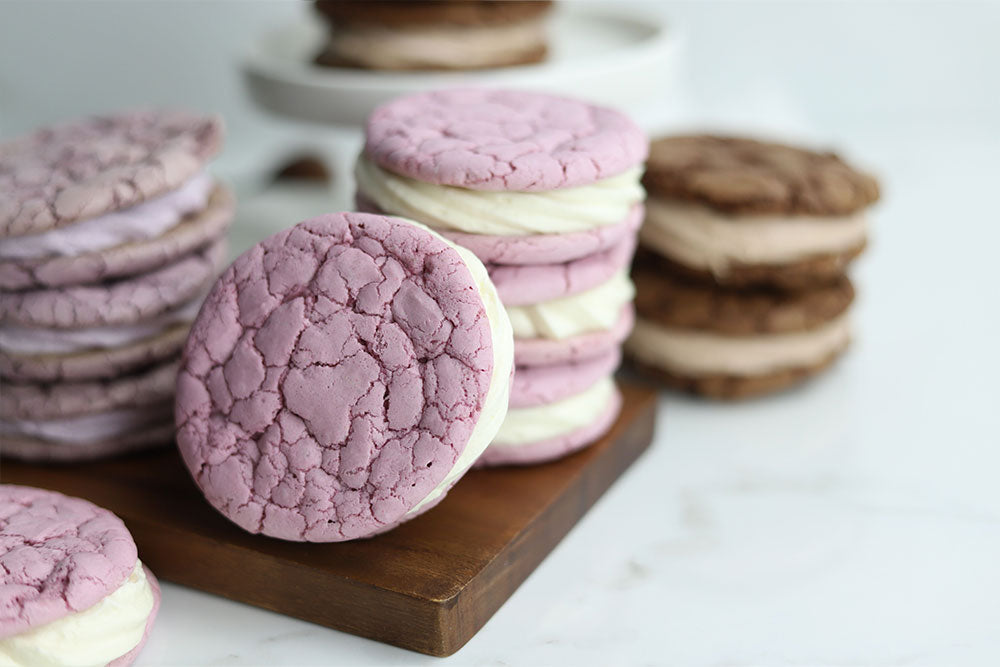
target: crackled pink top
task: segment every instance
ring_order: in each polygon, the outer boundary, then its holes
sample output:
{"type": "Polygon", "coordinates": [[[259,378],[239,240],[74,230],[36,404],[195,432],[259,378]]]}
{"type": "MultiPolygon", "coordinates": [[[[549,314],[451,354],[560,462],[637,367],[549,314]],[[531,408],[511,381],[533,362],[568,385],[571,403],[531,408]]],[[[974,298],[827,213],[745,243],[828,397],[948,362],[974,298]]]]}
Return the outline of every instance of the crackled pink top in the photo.
{"type": "Polygon", "coordinates": [[[133,539],[120,519],[110,512],[83,500],[44,490],[12,485],[0,485],[0,639],[20,633],[90,607],[120,587],[136,565],[137,553],[133,539]]]}
{"type": "Polygon", "coordinates": [[[83,119],[44,128],[24,137],[0,145],[0,238],[38,233],[135,205],[178,188],[198,173],[208,159],[218,151],[222,141],[222,124],[218,118],[196,115],[180,111],[146,110],[83,119]]]}
{"type": "Polygon", "coordinates": [[[423,93],[399,98],[377,108],[368,119],[365,152],[379,167],[428,183],[494,191],[543,191],[589,184],[621,173],[643,162],[648,154],[648,142],[643,132],[626,116],[617,111],[566,98],[531,92],[468,89],[423,93]]]}
{"type": "Polygon", "coordinates": [[[398,521],[442,483],[464,449],[483,408],[494,364],[490,325],[478,286],[461,255],[441,238],[405,220],[369,214],[343,213],[314,218],[269,238],[239,257],[212,289],[186,343],[178,385],[176,412],[179,446],[186,464],[210,503],[245,530],[290,540],[335,541],[370,535],[398,521]]]}

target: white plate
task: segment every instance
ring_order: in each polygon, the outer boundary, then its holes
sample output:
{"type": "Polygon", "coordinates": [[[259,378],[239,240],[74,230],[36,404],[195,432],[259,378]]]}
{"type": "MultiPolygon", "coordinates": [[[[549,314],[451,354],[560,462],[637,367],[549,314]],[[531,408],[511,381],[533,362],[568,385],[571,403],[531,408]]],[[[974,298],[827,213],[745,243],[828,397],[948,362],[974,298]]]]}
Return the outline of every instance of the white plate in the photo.
{"type": "Polygon", "coordinates": [[[310,61],[323,45],[325,28],[315,19],[303,21],[266,33],[243,58],[243,72],[253,99],[266,110],[299,120],[346,126],[360,126],[374,107],[394,97],[412,92],[468,85],[542,89],[585,99],[626,110],[664,96],[675,55],[676,42],[659,17],[635,13],[623,13],[610,8],[564,7],[553,14],[550,59],[540,64],[470,72],[397,73],[314,66],[310,61]]]}

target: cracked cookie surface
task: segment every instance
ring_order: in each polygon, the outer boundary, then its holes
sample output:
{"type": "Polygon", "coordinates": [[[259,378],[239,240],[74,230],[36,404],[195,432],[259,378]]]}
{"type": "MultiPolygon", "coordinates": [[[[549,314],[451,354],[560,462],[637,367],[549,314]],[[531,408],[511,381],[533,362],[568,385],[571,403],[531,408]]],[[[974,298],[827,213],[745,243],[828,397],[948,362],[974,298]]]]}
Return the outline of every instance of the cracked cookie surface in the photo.
{"type": "Polygon", "coordinates": [[[245,530],[290,540],[337,541],[372,535],[399,522],[447,479],[480,418],[493,373],[494,351],[490,324],[478,285],[460,253],[438,236],[406,221],[377,215],[349,213],[316,217],[267,239],[239,257],[212,288],[185,346],[176,407],[178,442],[184,461],[211,504],[245,530]]]}
{"type": "Polygon", "coordinates": [[[875,202],[879,196],[878,183],[872,176],[852,168],[833,152],[816,152],[795,147],[743,138],[706,135],[664,137],[652,143],[643,182],[651,195],[700,203],[716,210],[735,215],[771,214],[837,216],[853,213],[875,202]]]}
{"type": "Polygon", "coordinates": [[[137,556],[136,545],[121,520],[110,512],[83,500],[44,490],[11,485],[0,485],[0,627],[0,638],[5,638],[91,607],[119,587],[135,567],[137,556]]]}
{"type": "Polygon", "coordinates": [[[423,93],[396,99],[374,110],[367,124],[365,153],[380,167],[426,183],[495,191],[544,191],[589,184],[621,173],[645,160],[649,145],[643,132],[626,116],[613,110],[555,96],[517,91],[468,89],[423,93]]]}
{"type": "Polygon", "coordinates": [[[39,233],[140,203],[177,188],[200,171],[206,161],[219,150],[222,140],[222,125],[220,119],[183,112],[182,111],[138,111],[90,118],[40,129],[31,134],[0,145],[0,237],[39,233]]]}

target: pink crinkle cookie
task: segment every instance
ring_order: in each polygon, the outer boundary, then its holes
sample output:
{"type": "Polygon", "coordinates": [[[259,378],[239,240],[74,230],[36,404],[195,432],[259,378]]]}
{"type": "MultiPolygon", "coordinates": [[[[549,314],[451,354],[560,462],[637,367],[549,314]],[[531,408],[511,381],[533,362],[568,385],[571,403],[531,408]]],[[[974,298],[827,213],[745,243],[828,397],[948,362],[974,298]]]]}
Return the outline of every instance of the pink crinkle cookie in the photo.
{"type": "MultiPolygon", "coordinates": [[[[113,514],[84,500],[41,489],[0,484],[0,643],[90,609],[128,584],[138,562],[135,543],[122,521],[113,514]]],[[[130,664],[141,647],[156,615],[159,604],[159,586],[150,572],[143,568],[153,599],[151,612],[140,605],[137,609],[125,610],[120,601],[114,605],[115,622],[110,627],[119,627],[129,612],[144,614],[137,619],[144,622],[145,632],[140,642],[123,655],[107,657],[108,663],[121,666],[130,664]]],[[[46,645],[39,648],[48,655],[54,650],[76,652],[72,646],[53,647],[46,645]]],[[[85,642],[92,638],[104,644],[109,638],[85,636],[76,639],[85,642]]]]}
{"type": "Polygon", "coordinates": [[[556,460],[593,444],[612,428],[621,409],[623,399],[617,389],[608,405],[598,414],[593,422],[570,433],[542,441],[514,446],[505,446],[491,445],[475,464],[477,468],[507,465],[531,465],[556,460]]]}
{"type": "Polygon", "coordinates": [[[0,326],[7,323],[30,327],[75,328],[135,324],[156,316],[190,301],[203,292],[217,274],[218,269],[225,261],[227,245],[225,239],[220,239],[207,247],[185,256],[174,262],[151,272],[101,284],[41,289],[4,294],[0,304],[0,326]]]}
{"type": "Polygon", "coordinates": [[[531,265],[569,262],[607,251],[635,234],[643,219],[644,207],[638,203],[630,212],[627,218],[620,223],[576,233],[497,236],[472,234],[452,231],[441,232],[450,240],[469,249],[488,265],[531,265]]]}
{"type": "Polygon", "coordinates": [[[619,365],[621,360],[620,348],[616,346],[594,357],[563,364],[556,364],[541,366],[524,366],[516,368],[512,386],[509,407],[513,409],[552,403],[582,392],[600,379],[613,373],[619,365]]]}
{"type": "Polygon", "coordinates": [[[649,147],[643,132],[628,117],[616,111],[575,100],[534,92],[469,89],[422,93],[399,98],[382,105],[371,114],[367,126],[365,152],[379,167],[428,183],[494,191],[542,191],[585,185],[616,175],[645,161],[649,147]]]}
{"type": "Polygon", "coordinates": [[[633,304],[629,303],[623,307],[618,319],[612,329],[587,333],[566,339],[515,339],[515,366],[539,366],[570,363],[601,356],[619,347],[632,330],[635,317],[633,304]]]}
{"type": "Polygon", "coordinates": [[[553,263],[533,265],[513,265],[491,264],[487,268],[505,306],[529,305],[573,295],[593,288],[609,280],[628,266],[634,254],[637,242],[635,235],[628,235],[616,244],[601,252],[582,258],[562,263],[553,263]]]}
{"type": "Polygon", "coordinates": [[[481,263],[425,228],[398,218],[343,212],[311,219],[269,238],[236,259],[210,292],[185,347],[177,390],[178,445],[189,470],[211,505],[246,530],[288,540],[337,541],[370,536],[415,515],[446,492],[491,440],[506,410],[512,356],[509,324],[481,263]]]}
{"type": "Polygon", "coordinates": [[[178,111],[148,110],[89,118],[41,129],[25,137],[0,145],[0,238],[38,233],[134,205],[177,188],[197,173],[221,145],[223,131],[220,119],[178,111]]]}

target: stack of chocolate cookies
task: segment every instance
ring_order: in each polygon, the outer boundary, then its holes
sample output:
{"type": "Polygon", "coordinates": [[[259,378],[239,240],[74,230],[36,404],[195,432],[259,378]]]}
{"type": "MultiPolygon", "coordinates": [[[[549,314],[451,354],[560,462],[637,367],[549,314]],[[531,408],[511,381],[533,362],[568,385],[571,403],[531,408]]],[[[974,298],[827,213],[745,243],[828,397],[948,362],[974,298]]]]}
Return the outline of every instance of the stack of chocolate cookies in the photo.
{"type": "Polygon", "coordinates": [[[82,460],[170,442],[173,434],[172,409],[177,359],[201,300],[226,258],[225,236],[235,208],[231,194],[204,171],[206,163],[222,146],[222,125],[217,119],[178,112],[145,111],[88,119],[43,129],[0,146],[0,379],[4,385],[0,399],[0,451],[3,455],[36,460],[82,460]]]}
{"type": "Polygon", "coordinates": [[[387,70],[467,70],[514,66],[542,61],[548,52],[546,21],[552,3],[548,1],[473,0],[401,1],[371,0],[366,1],[318,0],[315,4],[318,13],[329,25],[329,40],[315,61],[324,66],[387,70]]]}
{"type": "Polygon", "coordinates": [[[576,101],[534,93],[471,90],[430,93],[401,98],[376,109],[368,121],[365,149],[356,166],[358,208],[390,214],[422,222],[477,255],[486,266],[510,318],[515,338],[515,370],[508,415],[480,464],[533,463],[557,458],[592,443],[611,427],[620,409],[621,397],[611,376],[620,362],[620,345],[632,327],[634,290],[628,273],[643,212],[642,166],[649,144],[638,126],[618,112],[576,101]]]}
{"type": "Polygon", "coordinates": [[[847,314],[855,293],[845,269],[864,250],[867,240],[866,208],[879,198],[876,179],[847,165],[837,155],[742,138],[709,136],[680,136],[654,141],[644,181],[649,197],[645,222],[640,232],[641,247],[633,274],[637,289],[637,323],[625,349],[638,366],[669,385],[715,398],[749,397],[785,388],[825,369],[847,348],[851,337],[847,314]]]}

